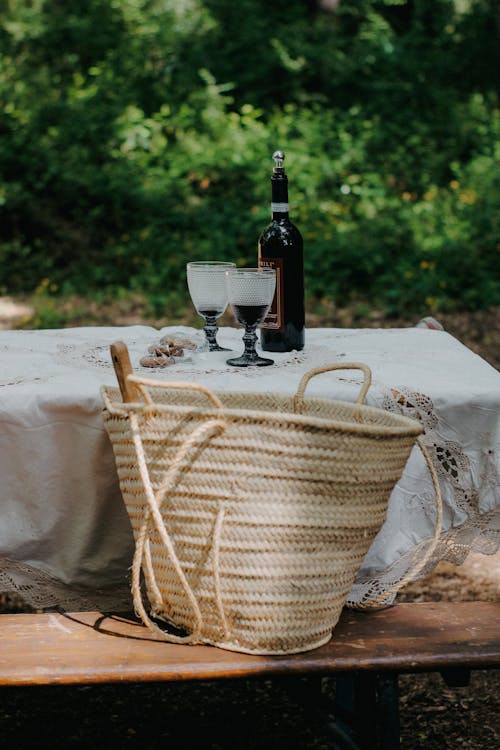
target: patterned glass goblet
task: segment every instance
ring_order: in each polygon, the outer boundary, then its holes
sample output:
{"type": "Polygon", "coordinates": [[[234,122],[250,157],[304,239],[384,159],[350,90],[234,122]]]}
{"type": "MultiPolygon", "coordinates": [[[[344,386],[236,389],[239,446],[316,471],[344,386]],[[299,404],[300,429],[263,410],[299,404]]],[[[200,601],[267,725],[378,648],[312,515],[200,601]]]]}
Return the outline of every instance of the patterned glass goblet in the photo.
{"type": "Polygon", "coordinates": [[[230,269],[235,268],[235,263],[218,261],[196,261],[187,263],[187,280],[189,292],[194,306],[200,316],[204,318],[204,331],[209,351],[230,351],[229,349],[219,346],[216,339],[218,329],[216,321],[224,312],[228,302],[225,272],[230,269]]]}
{"type": "Polygon", "coordinates": [[[246,328],[243,338],[245,348],[243,354],[239,357],[228,359],[227,364],[240,367],[257,366],[266,366],[274,364],[273,360],[259,356],[255,348],[257,339],[256,330],[264,320],[273,299],[276,282],[275,269],[251,268],[242,268],[240,269],[230,269],[226,273],[228,292],[228,300],[232,311],[237,321],[246,328]]]}

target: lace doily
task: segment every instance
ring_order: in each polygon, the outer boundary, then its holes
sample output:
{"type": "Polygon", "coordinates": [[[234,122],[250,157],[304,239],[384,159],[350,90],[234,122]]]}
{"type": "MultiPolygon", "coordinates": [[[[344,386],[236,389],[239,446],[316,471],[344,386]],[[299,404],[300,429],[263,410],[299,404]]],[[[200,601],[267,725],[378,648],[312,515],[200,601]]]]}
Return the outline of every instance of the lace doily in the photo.
{"type": "MultiPolygon", "coordinates": [[[[182,359],[178,359],[174,365],[161,368],[151,368],[140,365],[140,360],[135,357],[132,361],[134,372],[143,376],[149,376],[153,378],[164,378],[192,376],[214,374],[220,375],[238,372],[240,377],[247,377],[252,378],[258,377],[262,370],[251,369],[226,365],[224,360],[233,355],[229,352],[198,352],[194,354],[187,353],[182,359]]],[[[113,368],[109,355],[109,344],[92,346],[82,345],[59,345],[54,359],[66,365],[84,367],[112,372],[113,368]]],[[[286,368],[288,372],[299,371],[313,357],[316,362],[326,362],[332,360],[327,346],[312,345],[307,352],[301,351],[292,351],[275,358],[273,369],[286,368]]],[[[136,340],[130,340],[127,345],[134,351],[144,348],[143,355],[147,348],[144,343],[136,340]]],[[[147,345],[157,342],[153,339],[147,345]]]]}

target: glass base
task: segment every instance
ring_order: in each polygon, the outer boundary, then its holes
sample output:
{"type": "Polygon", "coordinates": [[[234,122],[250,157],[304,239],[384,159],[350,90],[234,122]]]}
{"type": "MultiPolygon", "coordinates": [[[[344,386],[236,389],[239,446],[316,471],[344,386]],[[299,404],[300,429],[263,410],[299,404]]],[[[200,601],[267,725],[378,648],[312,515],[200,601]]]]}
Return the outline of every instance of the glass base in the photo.
{"type": "Polygon", "coordinates": [[[242,356],[226,360],[226,364],[237,367],[242,367],[257,366],[259,367],[273,365],[275,360],[261,357],[257,355],[254,357],[250,357],[243,355],[242,356]]]}
{"type": "Polygon", "coordinates": [[[213,351],[232,351],[232,349],[226,347],[222,347],[217,344],[214,345],[216,346],[210,345],[209,344],[208,351],[212,352],[213,351]]]}
{"type": "Polygon", "coordinates": [[[196,352],[197,354],[219,351],[235,351],[231,348],[221,346],[215,341],[210,342],[206,339],[196,347],[196,352]]]}

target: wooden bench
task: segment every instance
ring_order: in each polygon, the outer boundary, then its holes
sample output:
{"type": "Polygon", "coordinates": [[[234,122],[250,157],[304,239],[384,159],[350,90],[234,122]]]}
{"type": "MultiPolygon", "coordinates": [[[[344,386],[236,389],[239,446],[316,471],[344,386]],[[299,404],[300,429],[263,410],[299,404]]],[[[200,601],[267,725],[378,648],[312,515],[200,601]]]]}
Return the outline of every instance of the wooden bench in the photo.
{"type": "Polygon", "coordinates": [[[401,673],[440,672],[449,685],[465,685],[470,670],[497,668],[500,664],[500,604],[485,602],[437,602],[433,603],[403,603],[383,610],[368,612],[345,610],[328,645],[296,655],[274,656],[247,655],[207,646],[172,645],[155,640],[148,630],[133,617],[92,612],[27,614],[5,614],[0,617],[0,686],[68,685],[260,678],[288,678],[310,676],[334,676],[336,681],[335,725],[330,725],[336,748],[399,748],[399,728],[397,678],[401,673]]]}

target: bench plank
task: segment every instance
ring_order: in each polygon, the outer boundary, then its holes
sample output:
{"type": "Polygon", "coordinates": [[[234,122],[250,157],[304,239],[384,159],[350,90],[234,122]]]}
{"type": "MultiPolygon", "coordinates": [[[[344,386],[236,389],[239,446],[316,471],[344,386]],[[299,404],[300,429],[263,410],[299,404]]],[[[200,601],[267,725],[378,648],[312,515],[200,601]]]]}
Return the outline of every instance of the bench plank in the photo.
{"type": "Polygon", "coordinates": [[[166,681],[303,674],[330,674],[355,670],[411,672],[440,670],[450,668],[490,668],[500,666],[500,604],[489,602],[434,602],[430,603],[403,603],[383,610],[366,612],[345,609],[329,643],[312,651],[282,656],[247,655],[207,646],[174,645],[155,640],[150,631],[134,618],[91,612],[0,615],[0,685],[75,684],[166,681]]]}

